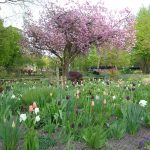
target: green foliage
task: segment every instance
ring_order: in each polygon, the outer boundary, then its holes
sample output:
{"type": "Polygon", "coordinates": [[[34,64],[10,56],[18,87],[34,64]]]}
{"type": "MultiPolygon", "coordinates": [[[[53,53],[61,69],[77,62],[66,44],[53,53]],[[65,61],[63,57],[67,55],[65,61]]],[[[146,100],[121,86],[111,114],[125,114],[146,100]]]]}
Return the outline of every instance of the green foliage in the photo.
{"type": "Polygon", "coordinates": [[[122,120],[117,121],[113,122],[110,126],[109,132],[110,136],[116,139],[120,139],[125,135],[126,131],[126,121],[122,120]]]}
{"type": "Polygon", "coordinates": [[[37,58],[39,57],[35,58],[35,61],[34,62],[39,69],[42,69],[44,67],[48,67],[50,64],[50,58],[46,57],[37,58]]]}
{"type": "Polygon", "coordinates": [[[54,124],[49,121],[44,127],[45,128],[43,128],[46,133],[47,131],[49,138],[55,130],[55,124],[54,124]]]}
{"type": "Polygon", "coordinates": [[[20,125],[17,119],[11,118],[9,119],[3,119],[5,120],[1,122],[0,125],[0,137],[2,138],[3,150],[17,150],[19,145],[18,145],[20,137],[22,136],[20,135],[23,135],[22,127],[20,125]]]}
{"type": "Polygon", "coordinates": [[[24,143],[24,150],[39,150],[39,141],[37,131],[33,128],[29,128],[25,136],[24,143]]]}
{"type": "Polygon", "coordinates": [[[52,93],[52,89],[47,87],[39,87],[37,88],[28,90],[24,93],[22,97],[23,101],[24,104],[29,105],[33,103],[35,100],[40,107],[43,106],[48,102],[50,102],[52,97],[51,98],[50,93],[52,93]]]}
{"type": "Polygon", "coordinates": [[[3,65],[7,67],[14,64],[15,60],[17,60],[20,56],[20,46],[21,34],[18,29],[11,26],[7,27],[5,27],[4,28],[3,23],[0,19],[0,65],[3,65]]]}
{"type": "Polygon", "coordinates": [[[145,120],[147,126],[150,127],[150,113],[147,113],[145,120]]]}
{"type": "Polygon", "coordinates": [[[77,68],[84,71],[87,71],[88,68],[92,66],[96,66],[94,67],[101,66],[110,66],[125,67],[129,66],[131,63],[130,61],[131,57],[129,53],[128,52],[114,49],[113,50],[101,49],[98,53],[95,47],[93,47],[88,55],[87,55],[83,57],[84,56],[77,57],[72,66],[77,69],[77,68]]]}
{"type": "Polygon", "coordinates": [[[67,145],[65,149],[66,150],[73,150],[73,147],[71,141],[72,143],[73,139],[74,138],[70,137],[67,143],[67,145]]]}
{"type": "Polygon", "coordinates": [[[42,136],[40,136],[39,139],[39,146],[40,150],[46,150],[51,147],[55,146],[56,144],[55,140],[48,137],[42,136]]]}
{"type": "Polygon", "coordinates": [[[2,78],[8,76],[8,74],[5,68],[4,67],[0,67],[0,78],[2,78]]]}
{"type": "Polygon", "coordinates": [[[133,61],[140,66],[144,74],[145,73],[150,73],[150,43],[149,38],[150,40],[150,7],[148,8],[142,7],[144,8],[141,8],[137,17],[136,31],[137,41],[135,50],[133,52],[133,61]]]}
{"type": "Polygon", "coordinates": [[[144,116],[144,111],[142,107],[136,104],[132,103],[127,103],[123,105],[121,109],[123,116],[124,119],[127,123],[127,130],[130,134],[134,134],[137,133],[137,132],[139,129],[141,125],[141,122],[143,121],[141,121],[144,116]]]}
{"type": "Polygon", "coordinates": [[[84,85],[77,85],[73,86],[68,82],[63,88],[60,86],[50,86],[48,80],[40,81],[35,81],[7,82],[2,86],[7,89],[2,93],[0,93],[0,122],[3,122],[4,119],[9,120],[10,113],[15,116],[19,114],[26,113],[27,117],[24,123],[28,129],[25,140],[27,146],[28,145],[33,146],[34,141],[38,140],[40,144],[39,149],[46,149],[50,146],[53,146],[53,141],[55,144],[55,137],[61,142],[65,144],[68,143],[66,148],[71,149],[72,147],[72,142],[76,140],[79,141],[84,140],[90,148],[96,149],[100,148],[105,144],[106,138],[112,138],[119,139],[123,137],[126,132],[131,134],[135,134],[139,129],[143,125],[149,127],[150,117],[149,119],[150,105],[150,99],[149,86],[143,84],[139,81],[141,77],[134,79],[130,77],[127,81],[123,80],[116,81],[112,80],[102,80],[88,79],[82,83],[84,85]],[[28,108],[33,102],[33,101],[37,102],[37,105],[40,109],[40,121],[35,123],[36,112],[28,113],[28,108]],[[138,102],[143,99],[147,100],[147,107],[141,107],[138,102]],[[30,134],[29,132],[32,127],[38,132],[43,134],[39,136],[35,133],[30,134]],[[76,93],[78,89],[80,93],[77,100],[76,93]],[[91,100],[94,101],[94,105],[91,106],[91,100]],[[15,95],[13,99],[12,95],[15,95]]]}
{"type": "Polygon", "coordinates": [[[77,57],[72,65],[74,69],[76,69],[77,71],[77,69],[85,71],[87,71],[87,69],[91,66],[97,66],[98,62],[98,56],[96,50],[96,48],[92,48],[88,55],[82,56],[77,57]]]}
{"type": "Polygon", "coordinates": [[[130,55],[127,51],[123,51],[115,49],[110,50],[104,49],[103,48],[100,52],[100,56],[99,65],[102,66],[106,66],[104,65],[109,66],[124,67],[126,67],[130,65],[130,55]]]}
{"type": "Polygon", "coordinates": [[[103,147],[106,141],[106,133],[103,128],[102,128],[98,126],[93,127],[93,126],[91,127],[87,127],[89,128],[84,129],[83,134],[83,136],[82,136],[85,141],[90,148],[94,149],[98,149],[102,147],[102,145],[103,147]]]}

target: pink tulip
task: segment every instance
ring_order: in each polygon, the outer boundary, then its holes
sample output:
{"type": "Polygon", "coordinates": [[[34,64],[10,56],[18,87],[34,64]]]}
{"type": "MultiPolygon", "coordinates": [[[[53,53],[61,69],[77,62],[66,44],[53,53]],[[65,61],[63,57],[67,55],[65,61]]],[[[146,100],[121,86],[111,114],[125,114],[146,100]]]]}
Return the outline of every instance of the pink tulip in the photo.
{"type": "Polygon", "coordinates": [[[32,105],[30,105],[29,108],[29,112],[33,112],[34,109],[32,105]]]}

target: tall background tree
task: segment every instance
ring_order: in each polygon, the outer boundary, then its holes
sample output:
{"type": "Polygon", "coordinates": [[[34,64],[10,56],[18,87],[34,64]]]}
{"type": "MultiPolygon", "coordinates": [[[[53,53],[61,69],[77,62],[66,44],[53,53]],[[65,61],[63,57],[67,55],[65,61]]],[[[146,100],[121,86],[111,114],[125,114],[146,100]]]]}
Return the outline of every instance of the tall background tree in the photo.
{"type": "Polygon", "coordinates": [[[136,65],[140,66],[141,70],[142,68],[143,73],[150,73],[150,7],[146,8],[145,7],[141,8],[137,17],[136,33],[137,39],[136,47],[133,52],[133,58],[136,65]]]}
{"type": "MultiPolygon", "coordinates": [[[[40,17],[39,21],[34,21],[34,19],[30,17],[26,18],[25,31],[26,42],[36,51],[40,51],[45,50],[49,51],[58,58],[62,67],[64,77],[67,73],[69,64],[74,61],[75,58],[79,55],[88,53],[91,47],[91,46],[95,45],[99,51],[100,48],[110,48],[110,49],[114,48],[125,50],[129,50],[134,47],[135,41],[134,18],[132,14],[131,14],[129,10],[125,9],[121,11],[117,14],[110,12],[104,7],[102,3],[100,3],[93,5],[87,2],[83,4],[72,2],[74,1],[68,1],[67,5],[61,6],[57,3],[49,3],[45,5],[45,9],[42,13],[40,17]]],[[[32,16],[30,13],[28,16],[32,16]]]]}
{"type": "Polygon", "coordinates": [[[0,20],[0,66],[2,66],[6,67],[14,65],[14,64],[16,61],[21,55],[21,31],[16,28],[12,27],[13,26],[5,27],[3,26],[3,22],[4,21],[0,20]]]}
{"type": "Polygon", "coordinates": [[[126,51],[119,50],[113,49],[112,50],[102,49],[101,50],[100,54],[98,54],[96,48],[92,48],[89,53],[89,54],[84,56],[80,56],[76,58],[72,65],[72,67],[80,70],[81,71],[87,71],[89,68],[90,67],[108,66],[114,66],[118,68],[127,67],[129,67],[131,64],[131,54],[126,51]]]}

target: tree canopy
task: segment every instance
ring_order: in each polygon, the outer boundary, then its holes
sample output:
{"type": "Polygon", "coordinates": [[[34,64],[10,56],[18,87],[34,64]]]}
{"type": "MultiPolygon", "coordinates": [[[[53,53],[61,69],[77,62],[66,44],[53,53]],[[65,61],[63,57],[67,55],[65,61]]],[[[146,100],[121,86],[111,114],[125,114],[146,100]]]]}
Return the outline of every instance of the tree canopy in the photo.
{"type": "Polygon", "coordinates": [[[150,7],[148,8],[142,7],[144,8],[141,8],[137,17],[136,31],[138,32],[136,32],[137,40],[136,47],[133,52],[134,57],[135,61],[141,68],[144,73],[150,73],[150,7]]]}
{"type": "MultiPolygon", "coordinates": [[[[75,57],[82,53],[88,53],[92,45],[96,45],[97,49],[98,48],[106,47],[111,49],[115,47],[118,49],[129,50],[133,48],[135,43],[135,35],[134,24],[135,26],[134,18],[130,11],[126,9],[122,10],[117,14],[110,12],[104,7],[102,3],[100,3],[93,5],[87,2],[83,4],[72,2],[69,1],[66,6],[61,6],[56,3],[48,3],[45,7],[45,9],[41,15],[39,21],[34,21],[34,19],[30,17],[26,18],[25,31],[25,36],[28,43],[35,51],[42,50],[48,50],[54,55],[58,57],[65,73],[67,72],[68,65],[75,59],[75,57]]],[[[31,14],[28,15],[31,16],[31,14]]]]}
{"type": "Polygon", "coordinates": [[[21,34],[18,29],[11,26],[7,27],[5,27],[4,28],[3,23],[4,22],[0,21],[0,65],[3,66],[8,66],[13,64],[17,58],[19,58],[21,53],[20,52],[20,48],[21,34]]]}

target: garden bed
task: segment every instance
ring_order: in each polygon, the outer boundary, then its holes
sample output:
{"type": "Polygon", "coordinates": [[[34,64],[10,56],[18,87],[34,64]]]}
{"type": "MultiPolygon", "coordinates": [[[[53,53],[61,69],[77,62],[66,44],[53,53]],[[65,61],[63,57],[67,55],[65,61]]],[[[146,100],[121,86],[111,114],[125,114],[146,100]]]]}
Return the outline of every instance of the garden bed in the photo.
{"type": "Polygon", "coordinates": [[[91,80],[88,79],[80,84],[73,85],[68,82],[64,87],[60,86],[50,85],[47,80],[35,81],[5,82],[3,86],[3,90],[0,96],[0,135],[3,145],[7,145],[10,146],[14,136],[18,137],[16,148],[19,144],[23,150],[25,145],[31,144],[27,150],[33,149],[38,150],[71,150],[71,146],[75,150],[97,149],[108,150],[135,150],[139,149],[144,150],[145,144],[143,140],[150,138],[150,120],[149,116],[150,112],[150,100],[149,85],[141,82],[143,81],[125,80],[127,81],[119,80],[107,80],[95,79],[91,80]],[[139,147],[139,142],[143,143],[141,147],[139,147]],[[5,143],[5,139],[8,139],[7,143],[5,143]]]}

